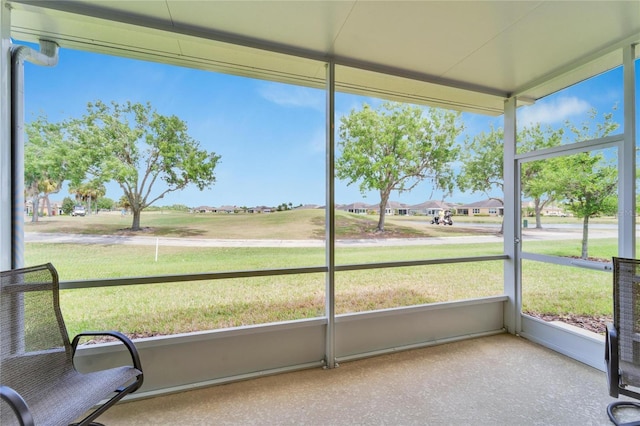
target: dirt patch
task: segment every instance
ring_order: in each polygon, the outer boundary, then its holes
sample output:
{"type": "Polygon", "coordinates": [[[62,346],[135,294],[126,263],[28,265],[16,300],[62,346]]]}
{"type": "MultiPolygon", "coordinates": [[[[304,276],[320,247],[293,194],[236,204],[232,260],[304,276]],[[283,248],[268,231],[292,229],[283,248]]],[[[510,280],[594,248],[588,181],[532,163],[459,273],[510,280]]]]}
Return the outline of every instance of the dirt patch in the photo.
{"type": "Polygon", "coordinates": [[[567,257],[580,260],[594,261],[595,262],[607,263],[611,262],[611,259],[609,258],[604,258],[592,257],[590,256],[585,259],[584,259],[580,256],[565,256],[567,257]]]}
{"type": "Polygon", "coordinates": [[[534,313],[530,312],[525,312],[525,314],[541,319],[548,322],[555,321],[559,321],[596,333],[604,335],[606,332],[606,324],[613,322],[612,317],[608,316],[596,316],[576,315],[568,314],[558,315],[534,313]]]}
{"type": "Polygon", "coordinates": [[[116,235],[125,236],[134,236],[144,234],[153,234],[156,232],[156,228],[150,227],[141,227],[140,230],[134,230],[131,228],[123,228],[119,229],[116,231],[116,235]]]}

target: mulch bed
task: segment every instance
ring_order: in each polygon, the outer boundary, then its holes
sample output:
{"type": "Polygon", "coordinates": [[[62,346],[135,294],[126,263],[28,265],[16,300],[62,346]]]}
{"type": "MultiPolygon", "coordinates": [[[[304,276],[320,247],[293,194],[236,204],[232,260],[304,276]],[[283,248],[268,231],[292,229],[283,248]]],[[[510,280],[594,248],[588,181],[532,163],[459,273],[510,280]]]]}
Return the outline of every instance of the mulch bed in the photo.
{"type": "Polygon", "coordinates": [[[608,316],[598,316],[598,317],[579,315],[573,315],[569,314],[565,315],[552,315],[526,312],[526,314],[546,321],[560,321],[596,333],[605,335],[606,331],[606,324],[613,322],[612,317],[608,316]]]}

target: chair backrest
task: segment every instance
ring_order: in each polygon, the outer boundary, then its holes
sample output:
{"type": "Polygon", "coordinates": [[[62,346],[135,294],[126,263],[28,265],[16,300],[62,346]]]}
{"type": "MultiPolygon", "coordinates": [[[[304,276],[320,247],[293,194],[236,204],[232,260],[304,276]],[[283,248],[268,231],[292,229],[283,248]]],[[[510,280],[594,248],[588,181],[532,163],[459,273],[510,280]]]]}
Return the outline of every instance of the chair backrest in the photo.
{"type": "Polygon", "coordinates": [[[72,355],[71,346],[60,308],[59,301],[59,285],[57,272],[51,263],[37,266],[0,272],[0,366],[0,378],[2,385],[9,386],[21,393],[35,386],[28,386],[22,382],[25,380],[21,371],[38,371],[38,375],[33,375],[43,382],[60,374],[61,370],[72,368],[72,355]]]}
{"type": "Polygon", "coordinates": [[[614,293],[614,325],[618,331],[618,344],[621,378],[621,384],[639,387],[640,383],[640,260],[613,257],[614,271],[613,289],[614,293]]]}

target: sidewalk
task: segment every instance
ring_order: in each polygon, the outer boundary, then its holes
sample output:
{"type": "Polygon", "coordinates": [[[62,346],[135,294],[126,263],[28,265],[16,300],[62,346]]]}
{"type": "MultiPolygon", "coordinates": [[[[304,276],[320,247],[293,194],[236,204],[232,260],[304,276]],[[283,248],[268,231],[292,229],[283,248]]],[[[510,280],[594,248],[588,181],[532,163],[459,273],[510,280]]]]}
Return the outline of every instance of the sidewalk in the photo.
{"type": "MultiPolygon", "coordinates": [[[[45,233],[38,233],[26,232],[25,237],[25,242],[70,244],[93,244],[154,245],[184,247],[270,247],[274,248],[285,247],[324,247],[324,240],[302,240],[272,239],[268,240],[254,239],[215,239],[133,236],[99,235],[45,233]]],[[[497,235],[443,237],[421,238],[383,238],[340,240],[335,241],[337,247],[411,246],[453,244],[492,243],[499,243],[503,242],[503,236],[497,235]]],[[[582,233],[569,230],[545,229],[528,229],[523,231],[523,241],[582,239],[582,233]]],[[[605,230],[599,229],[590,231],[589,238],[614,238],[618,235],[616,230],[605,230]]]]}

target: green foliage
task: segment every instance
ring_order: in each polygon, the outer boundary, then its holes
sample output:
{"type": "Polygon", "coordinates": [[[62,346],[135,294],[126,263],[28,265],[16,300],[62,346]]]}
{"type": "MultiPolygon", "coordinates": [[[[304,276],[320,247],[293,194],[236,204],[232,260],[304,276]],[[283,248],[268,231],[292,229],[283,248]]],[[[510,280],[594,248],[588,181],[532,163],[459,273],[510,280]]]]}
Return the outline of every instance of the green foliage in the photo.
{"type": "Polygon", "coordinates": [[[617,181],[617,168],[606,159],[602,153],[581,153],[575,155],[558,158],[556,163],[557,167],[549,176],[554,184],[556,190],[566,201],[566,206],[576,217],[587,218],[602,214],[610,214],[617,211],[617,199],[616,195],[617,181]]]}
{"type": "Polygon", "coordinates": [[[467,138],[464,143],[464,148],[461,152],[460,158],[463,164],[463,168],[456,178],[456,184],[461,191],[483,192],[488,195],[495,189],[499,189],[502,193],[504,185],[503,179],[504,173],[503,169],[504,147],[504,133],[502,128],[496,129],[492,127],[488,133],[483,132],[472,139],[467,138]]]}
{"type": "Polygon", "coordinates": [[[290,210],[294,207],[293,206],[291,202],[287,203],[284,202],[277,206],[276,210],[279,211],[285,211],[290,210]]]}
{"type": "MultiPolygon", "coordinates": [[[[578,217],[584,217],[611,212],[611,199],[596,197],[594,192],[588,196],[590,202],[583,198],[584,205],[573,203],[577,199],[587,197],[587,192],[594,191],[599,181],[602,185],[602,190],[611,195],[611,181],[610,171],[601,170],[593,163],[591,168],[586,164],[579,165],[581,160],[567,160],[565,156],[525,163],[521,167],[521,187],[524,197],[533,200],[536,219],[536,227],[541,227],[541,212],[546,204],[553,201],[569,200],[569,207],[578,217]],[[579,181],[593,183],[580,185],[579,181]],[[574,208],[583,212],[578,213],[574,208]]],[[[483,192],[489,196],[495,190],[504,191],[504,133],[502,128],[492,129],[487,133],[482,133],[473,138],[465,141],[461,157],[463,168],[457,179],[457,185],[461,191],[483,192]]],[[[565,122],[565,129],[552,130],[549,126],[544,130],[539,123],[522,129],[517,136],[518,152],[529,152],[554,147],[562,144],[564,138],[577,142],[604,137],[617,129],[618,124],[612,121],[613,117],[612,113],[604,114],[601,122],[596,122],[597,114],[596,110],[591,110],[587,121],[578,126],[569,122],[565,122]]]]}
{"type": "Polygon", "coordinates": [[[115,201],[107,197],[102,197],[97,200],[97,208],[100,210],[112,210],[115,206],[115,201]]]}
{"type": "Polygon", "coordinates": [[[38,221],[37,207],[41,197],[47,198],[49,194],[56,193],[61,189],[62,184],[68,173],[68,158],[69,148],[60,125],[48,123],[46,117],[41,116],[26,125],[25,130],[27,136],[24,149],[24,175],[25,195],[30,198],[34,207],[32,221],[38,221]]]}
{"type": "MultiPolygon", "coordinates": [[[[601,153],[587,152],[555,159],[555,168],[549,175],[550,183],[562,199],[566,200],[567,207],[575,216],[583,218],[582,258],[588,258],[588,224],[590,218],[603,214],[610,214],[617,211],[616,191],[618,182],[617,167],[601,153]]],[[[578,127],[567,122],[567,126],[573,135],[575,142],[597,139],[607,136],[618,128],[618,124],[612,121],[612,113],[603,114],[603,122],[594,124],[597,114],[596,110],[591,110],[589,120],[578,127]]]]}
{"type": "MultiPolygon", "coordinates": [[[[546,171],[557,167],[554,161],[555,159],[546,160],[523,163],[521,167],[521,189],[524,197],[532,199],[534,204],[534,213],[536,220],[536,228],[541,228],[541,214],[544,206],[556,200],[558,195],[549,184],[546,171]]],[[[527,152],[554,147],[561,144],[564,133],[564,129],[554,130],[549,127],[543,130],[539,123],[529,127],[525,127],[518,135],[518,146],[523,152],[527,152]]]]}
{"type": "MultiPolygon", "coordinates": [[[[504,131],[500,128],[496,129],[492,127],[488,133],[483,132],[472,139],[466,139],[460,160],[464,163],[461,173],[457,176],[457,184],[461,191],[483,192],[492,199],[491,193],[495,190],[504,191],[504,131]]],[[[549,165],[544,162],[525,163],[522,168],[522,190],[525,197],[534,199],[536,215],[538,219],[543,206],[554,198],[548,187],[547,183],[542,176],[543,169],[549,165]]],[[[564,131],[549,128],[543,129],[539,123],[529,127],[525,127],[518,133],[517,138],[519,151],[528,152],[560,145],[564,131]]]]}
{"type": "Polygon", "coordinates": [[[67,122],[67,128],[74,143],[74,170],[72,183],[76,185],[85,180],[99,183],[113,181],[119,184],[123,191],[133,215],[132,230],[140,230],[140,212],[169,193],[193,185],[202,190],[211,186],[215,181],[214,170],[221,156],[202,150],[199,143],[188,135],[186,123],[175,116],[164,116],[159,114],[148,104],[133,103],[129,102],[123,105],[113,102],[109,105],[99,101],[88,104],[88,112],[84,117],[67,122]]]}
{"type": "Polygon", "coordinates": [[[73,210],[75,203],[70,197],[65,197],[63,200],[62,205],[62,209],[64,214],[66,215],[70,215],[73,210]]]}
{"type": "Polygon", "coordinates": [[[124,195],[122,196],[121,196],[117,203],[117,206],[120,207],[127,209],[130,208],[129,198],[125,195],[124,195]]]}
{"type": "Polygon", "coordinates": [[[92,214],[93,202],[97,202],[102,197],[106,194],[106,190],[105,185],[95,180],[93,181],[80,183],[76,186],[70,186],[69,189],[70,193],[74,194],[77,201],[87,205],[87,214],[92,214]]]}
{"type": "Polygon", "coordinates": [[[151,206],[146,210],[151,211],[162,211],[166,210],[169,211],[184,212],[188,212],[190,210],[188,206],[181,204],[172,204],[174,205],[162,206],[151,206]]]}
{"type": "Polygon", "coordinates": [[[380,218],[378,224],[378,231],[384,231],[385,210],[391,191],[401,192],[409,191],[425,179],[431,179],[435,187],[451,192],[453,188],[453,176],[452,163],[457,159],[458,149],[455,145],[455,138],[459,135],[463,128],[459,122],[460,114],[439,109],[422,108],[408,105],[388,102],[376,110],[365,104],[362,110],[354,110],[348,115],[341,118],[338,147],[340,155],[336,160],[336,174],[339,179],[346,180],[348,185],[358,182],[361,193],[374,190],[380,193],[380,218]]]}

